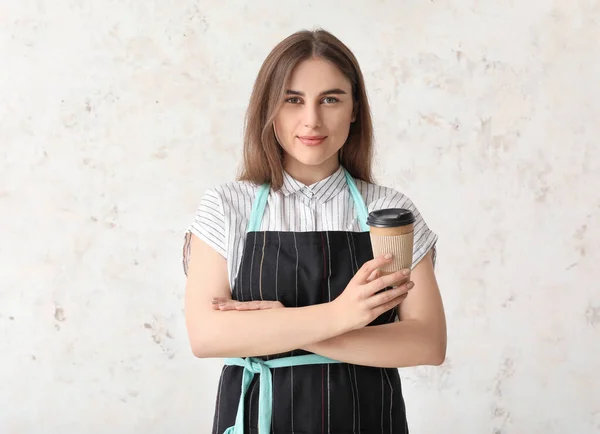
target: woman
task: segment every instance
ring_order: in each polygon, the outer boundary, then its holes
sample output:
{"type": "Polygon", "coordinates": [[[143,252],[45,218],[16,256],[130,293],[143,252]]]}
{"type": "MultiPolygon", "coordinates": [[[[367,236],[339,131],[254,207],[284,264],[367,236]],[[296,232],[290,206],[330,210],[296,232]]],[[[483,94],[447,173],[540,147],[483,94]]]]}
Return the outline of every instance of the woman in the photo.
{"type": "Polygon", "coordinates": [[[354,56],[346,46],[327,31],[297,32],[277,45],[264,62],[256,80],[247,113],[243,171],[239,180],[206,191],[186,238],[183,261],[187,275],[186,296],[186,320],[192,351],[198,357],[226,357],[218,388],[212,433],[408,433],[407,420],[397,367],[441,364],[445,358],[446,332],[444,311],[434,272],[436,235],[428,228],[412,202],[400,192],[371,183],[372,126],[362,73],[354,56]],[[368,229],[356,216],[358,210],[367,211],[394,207],[410,209],[416,216],[413,268],[382,276],[378,269],[390,261],[390,255],[373,258],[368,229]]]}

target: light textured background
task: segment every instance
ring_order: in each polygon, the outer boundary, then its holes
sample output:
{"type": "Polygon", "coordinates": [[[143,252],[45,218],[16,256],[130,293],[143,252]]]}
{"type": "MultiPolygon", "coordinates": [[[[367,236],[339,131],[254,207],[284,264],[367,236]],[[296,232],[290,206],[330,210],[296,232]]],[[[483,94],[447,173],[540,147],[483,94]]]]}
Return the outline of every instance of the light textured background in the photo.
{"type": "Polygon", "coordinates": [[[592,0],[466,1],[386,1],[316,2],[218,1],[0,0],[0,432],[10,433],[209,433],[220,362],[194,359],[189,350],[183,315],[182,236],[205,189],[233,178],[240,160],[242,119],[253,81],[264,57],[279,40],[298,29],[322,26],[336,34],[357,54],[366,78],[376,126],[378,181],[409,194],[440,238],[438,275],[447,311],[449,331],[448,361],[440,368],[402,369],[411,433],[471,434],[600,433],[600,284],[594,268],[600,260],[600,3],[592,0]]]}

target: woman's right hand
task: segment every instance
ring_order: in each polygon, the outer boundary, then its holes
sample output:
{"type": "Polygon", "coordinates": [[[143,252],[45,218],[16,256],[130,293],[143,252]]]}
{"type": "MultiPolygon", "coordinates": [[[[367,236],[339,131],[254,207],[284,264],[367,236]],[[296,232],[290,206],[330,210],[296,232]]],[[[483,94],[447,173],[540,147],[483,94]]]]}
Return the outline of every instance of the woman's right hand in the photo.
{"type": "Polygon", "coordinates": [[[342,320],[349,331],[361,328],[370,323],[383,313],[392,309],[402,302],[409,290],[413,288],[414,283],[409,280],[410,270],[403,270],[379,277],[379,268],[391,262],[392,257],[389,253],[364,263],[344,290],[331,304],[334,315],[342,320]],[[393,288],[382,291],[382,290],[389,287],[393,288]]]}

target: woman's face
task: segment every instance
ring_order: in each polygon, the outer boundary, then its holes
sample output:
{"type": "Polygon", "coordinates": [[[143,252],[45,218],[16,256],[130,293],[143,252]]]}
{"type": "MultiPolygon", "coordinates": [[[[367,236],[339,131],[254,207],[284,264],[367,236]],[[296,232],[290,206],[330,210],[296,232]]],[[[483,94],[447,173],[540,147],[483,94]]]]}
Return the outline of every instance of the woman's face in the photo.
{"type": "Polygon", "coordinates": [[[336,66],[325,60],[317,58],[303,61],[297,65],[293,72],[285,94],[283,103],[275,119],[275,130],[278,140],[284,151],[284,167],[292,166],[313,166],[330,165],[337,168],[338,152],[347,139],[353,116],[353,104],[351,83],[339,70],[336,66]]]}

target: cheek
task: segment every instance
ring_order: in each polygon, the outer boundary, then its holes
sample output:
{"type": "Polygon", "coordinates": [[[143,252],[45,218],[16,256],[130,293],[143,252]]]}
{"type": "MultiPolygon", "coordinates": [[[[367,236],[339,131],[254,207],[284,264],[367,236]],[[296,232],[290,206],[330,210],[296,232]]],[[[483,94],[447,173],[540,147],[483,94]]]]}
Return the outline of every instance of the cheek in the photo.
{"type": "Polygon", "coordinates": [[[325,113],[325,117],[326,123],[331,129],[339,130],[343,130],[350,127],[349,126],[351,122],[352,114],[352,110],[345,107],[342,109],[332,110],[331,112],[325,113]]]}
{"type": "Polygon", "coordinates": [[[276,136],[278,141],[283,148],[287,150],[293,145],[294,140],[296,132],[295,125],[289,120],[291,120],[289,116],[277,116],[274,121],[274,127],[276,136]]]}
{"type": "Polygon", "coordinates": [[[332,121],[329,125],[330,125],[331,133],[338,135],[343,135],[347,134],[350,128],[351,124],[351,116],[344,116],[339,117],[332,121]]]}
{"type": "Polygon", "coordinates": [[[274,121],[276,125],[276,130],[278,135],[282,136],[286,136],[290,134],[293,134],[295,126],[294,121],[294,117],[289,114],[279,114],[274,121]]]}

